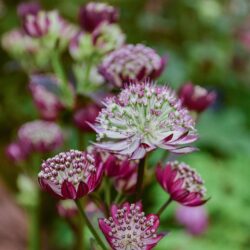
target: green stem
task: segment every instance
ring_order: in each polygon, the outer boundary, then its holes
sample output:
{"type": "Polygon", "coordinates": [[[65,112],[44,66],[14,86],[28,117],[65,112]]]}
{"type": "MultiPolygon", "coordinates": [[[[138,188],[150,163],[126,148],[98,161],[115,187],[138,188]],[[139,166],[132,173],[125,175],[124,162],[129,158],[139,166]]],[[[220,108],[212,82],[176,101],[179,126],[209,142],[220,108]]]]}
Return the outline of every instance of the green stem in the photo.
{"type": "Polygon", "coordinates": [[[62,66],[60,62],[59,52],[56,49],[52,54],[51,60],[52,66],[54,70],[55,73],[61,81],[61,86],[60,90],[61,98],[62,102],[69,107],[72,107],[74,102],[74,99],[72,91],[68,83],[67,78],[65,74],[62,66]]]}
{"type": "Polygon", "coordinates": [[[120,192],[119,192],[116,197],[114,202],[115,204],[119,203],[120,199],[121,199],[123,194],[120,192]]]}
{"type": "Polygon", "coordinates": [[[83,209],[81,204],[79,200],[75,200],[75,202],[79,210],[79,211],[85,222],[85,223],[98,243],[102,248],[104,250],[108,250],[100,237],[91,223],[88,218],[83,209]]]}
{"type": "Polygon", "coordinates": [[[109,207],[111,202],[111,197],[110,188],[110,184],[108,178],[106,178],[105,187],[104,186],[105,192],[105,198],[107,206],[109,207]]]}
{"type": "Polygon", "coordinates": [[[40,215],[39,212],[39,208],[40,202],[39,191],[37,188],[37,200],[35,205],[30,208],[30,219],[29,238],[29,245],[28,249],[31,250],[39,250],[40,248],[40,223],[39,219],[40,215]]]}
{"type": "Polygon", "coordinates": [[[171,196],[162,206],[158,211],[157,214],[160,218],[160,216],[165,209],[167,208],[172,201],[171,196]]]}
{"type": "Polygon", "coordinates": [[[136,200],[138,200],[140,198],[142,191],[144,176],[145,169],[146,163],[146,157],[144,157],[144,158],[140,160],[138,168],[137,182],[136,185],[136,200]]]}

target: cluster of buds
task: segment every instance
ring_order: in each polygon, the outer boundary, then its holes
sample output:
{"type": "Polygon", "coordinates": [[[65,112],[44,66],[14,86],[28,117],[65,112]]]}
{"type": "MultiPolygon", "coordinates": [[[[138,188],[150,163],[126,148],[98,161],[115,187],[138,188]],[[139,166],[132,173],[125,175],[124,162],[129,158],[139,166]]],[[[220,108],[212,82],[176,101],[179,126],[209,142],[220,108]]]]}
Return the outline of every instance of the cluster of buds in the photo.
{"type": "Polygon", "coordinates": [[[205,110],[215,102],[216,96],[215,92],[211,91],[211,92],[208,91],[204,88],[200,86],[196,85],[196,86],[191,83],[188,83],[183,85],[179,91],[179,96],[184,106],[188,108],[190,110],[199,113],[203,112],[205,110]]]}
{"type": "Polygon", "coordinates": [[[208,200],[204,198],[206,194],[206,190],[204,186],[204,182],[197,172],[193,169],[192,169],[186,164],[175,161],[173,162],[168,162],[164,168],[159,165],[157,168],[156,173],[157,179],[160,184],[165,191],[169,194],[171,199],[176,201],[180,203],[185,206],[191,206],[189,207],[199,206],[205,203],[208,200]]]}
{"type": "Polygon", "coordinates": [[[165,65],[165,59],[160,57],[154,50],[141,44],[135,45],[126,45],[119,49],[107,55],[103,60],[100,66],[99,71],[107,81],[111,84],[116,87],[121,87],[128,84],[132,81],[140,81],[147,78],[152,79],[159,77],[163,70],[165,65]]]}
{"type": "Polygon", "coordinates": [[[76,150],[71,150],[69,151],[60,153],[52,158],[50,158],[43,162],[41,166],[41,170],[38,176],[41,187],[46,191],[61,199],[71,199],[75,200],[80,198],[94,191],[98,186],[101,180],[103,172],[103,167],[101,162],[95,159],[94,155],[76,150]]]}
{"type": "Polygon", "coordinates": [[[125,203],[120,207],[112,204],[111,211],[111,216],[107,219],[99,219],[99,226],[106,238],[108,242],[113,250],[128,249],[132,249],[137,250],[142,249],[149,250],[154,248],[157,244],[165,235],[161,233],[157,235],[157,230],[159,226],[159,219],[156,215],[152,214],[146,216],[142,209],[142,204],[138,202],[134,204],[125,203]]]}
{"type": "Polygon", "coordinates": [[[98,26],[104,22],[110,23],[114,23],[118,21],[119,15],[119,13],[117,9],[105,3],[99,3],[91,2],[86,5],[80,8],[79,17],[79,21],[82,28],[88,32],[93,32],[98,26]]]}
{"type": "Polygon", "coordinates": [[[61,128],[55,123],[47,121],[40,120],[36,120],[36,121],[29,122],[22,125],[18,132],[18,134],[19,142],[23,145],[24,145],[30,149],[30,151],[41,152],[49,152],[54,150],[58,148],[62,145],[63,141],[63,134],[61,128]]]}
{"type": "Polygon", "coordinates": [[[159,87],[151,83],[143,82],[130,85],[126,88],[115,98],[107,98],[105,105],[96,120],[98,122],[93,127],[97,133],[97,141],[96,146],[103,150],[107,150],[111,152],[127,156],[133,159],[140,159],[144,157],[146,153],[157,148],[161,148],[176,153],[186,153],[195,150],[193,147],[185,147],[185,145],[195,141],[198,137],[194,125],[194,121],[186,109],[182,107],[180,102],[176,97],[175,93],[167,87],[159,87]]]}
{"type": "Polygon", "coordinates": [[[34,102],[42,118],[46,120],[51,120],[51,121],[55,120],[58,116],[60,111],[63,107],[63,106],[58,96],[59,96],[59,86],[58,79],[53,75],[47,75],[35,74],[37,75],[32,75],[30,78],[30,82],[29,86],[31,91],[34,102]]]}

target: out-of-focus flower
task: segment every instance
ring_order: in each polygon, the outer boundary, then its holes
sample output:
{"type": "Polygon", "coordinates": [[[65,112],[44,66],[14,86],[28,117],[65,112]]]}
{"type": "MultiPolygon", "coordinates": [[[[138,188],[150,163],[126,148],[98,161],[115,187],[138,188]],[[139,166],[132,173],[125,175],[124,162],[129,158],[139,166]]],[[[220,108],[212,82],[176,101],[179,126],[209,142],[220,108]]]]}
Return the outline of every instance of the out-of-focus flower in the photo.
{"type": "Polygon", "coordinates": [[[102,62],[99,69],[100,72],[108,82],[117,87],[121,87],[125,85],[130,83],[130,81],[138,81],[149,78],[154,79],[158,77],[162,72],[164,68],[165,64],[165,59],[160,57],[154,50],[141,44],[135,45],[127,45],[117,50],[112,52],[105,57],[102,62]]]}
{"type": "Polygon", "coordinates": [[[157,215],[151,214],[146,216],[142,209],[142,205],[139,201],[135,204],[124,203],[120,208],[116,205],[112,205],[110,212],[111,212],[111,217],[107,219],[99,219],[99,226],[107,240],[113,250],[128,249],[142,249],[149,250],[154,248],[160,240],[164,237],[164,233],[157,234],[157,230],[159,226],[159,219],[157,215]]]}
{"type": "Polygon", "coordinates": [[[19,17],[23,18],[28,15],[36,15],[41,9],[41,7],[39,3],[37,2],[23,2],[19,4],[17,8],[17,13],[19,17]]]}
{"type": "Polygon", "coordinates": [[[145,82],[139,83],[130,85],[126,88],[116,97],[107,99],[104,107],[96,119],[96,124],[92,126],[97,133],[97,143],[94,144],[100,148],[115,153],[128,156],[132,159],[140,159],[144,157],[146,153],[157,148],[162,148],[175,153],[187,153],[196,149],[184,145],[196,140],[198,136],[194,127],[194,121],[186,109],[182,107],[180,102],[176,97],[175,93],[167,87],[163,86],[157,86],[151,83],[145,82]]]}
{"type": "Polygon", "coordinates": [[[58,84],[58,79],[53,75],[49,75],[37,74],[31,76],[29,85],[32,95],[33,99],[38,110],[42,118],[46,120],[51,120],[51,121],[55,120],[58,116],[59,112],[62,108],[63,106],[57,95],[55,95],[59,93],[58,84]]]}
{"type": "Polygon", "coordinates": [[[67,22],[61,17],[57,11],[50,11],[46,12],[41,10],[35,15],[26,15],[23,22],[23,27],[26,33],[30,36],[36,38],[43,38],[43,42],[42,45],[49,49],[53,49],[56,47],[60,49],[64,49],[72,38],[78,31],[76,27],[71,24],[67,22]]]}
{"type": "Polygon", "coordinates": [[[110,52],[119,48],[125,43],[125,36],[120,27],[116,24],[110,24],[106,22],[104,22],[98,26],[94,31],[92,35],[93,37],[93,43],[97,49],[97,51],[103,54],[110,52]]]}
{"type": "Polygon", "coordinates": [[[94,191],[97,187],[102,179],[103,169],[102,163],[97,160],[94,156],[88,153],[83,152],[76,150],[69,150],[71,151],[61,153],[55,156],[44,161],[41,167],[41,171],[38,176],[39,182],[43,190],[48,192],[61,199],[78,199],[94,191]]]}
{"type": "Polygon", "coordinates": [[[24,145],[32,151],[43,152],[48,152],[54,150],[58,148],[62,145],[63,141],[63,134],[61,129],[57,124],[52,122],[39,120],[35,120],[35,121],[24,123],[26,124],[22,125],[18,132],[18,137],[21,144],[22,145],[24,145]]]}
{"type": "Polygon", "coordinates": [[[188,83],[184,85],[183,85],[179,91],[179,96],[182,101],[183,105],[186,107],[190,110],[195,111],[199,113],[203,112],[207,108],[212,105],[216,98],[216,94],[212,91],[210,92],[203,88],[197,85],[193,85],[192,83],[188,83]]]}
{"type": "Polygon", "coordinates": [[[22,162],[22,161],[26,160],[26,159],[28,155],[28,151],[25,146],[26,145],[22,145],[18,142],[14,142],[10,144],[6,147],[6,148],[5,152],[7,157],[12,161],[16,163],[22,162]]]}
{"type": "Polygon", "coordinates": [[[99,3],[91,2],[86,5],[80,8],[79,15],[79,20],[81,27],[85,30],[89,32],[91,32],[96,28],[103,22],[113,23],[118,21],[119,15],[117,8],[116,10],[116,8],[105,3],[99,3]]]}
{"type": "Polygon", "coordinates": [[[164,168],[160,164],[156,170],[156,176],[158,181],[164,190],[169,194],[171,199],[177,201],[183,205],[192,207],[195,206],[199,206],[205,203],[208,200],[204,198],[206,194],[206,190],[204,186],[204,182],[203,181],[196,171],[189,167],[187,164],[175,161],[173,162],[168,162],[164,168]]]}
{"type": "Polygon", "coordinates": [[[208,226],[208,217],[207,212],[204,206],[195,207],[179,206],[178,207],[175,215],[176,219],[180,224],[185,226],[188,232],[194,235],[199,235],[205,232],[208,226]]]}
{"type": "Polygon", "coordinates": [[[78,212],[77,206],[76,206],[75,202],[74,202],[71,200],[60,200],[57,205],[57,210],[59,215],[64,218],[70,218],[75,216],[78,212]]]}
{"type": "Polygon", "coordinates": [[[93,130],[89,124],[90,123],[94,123],[96,118],[101,110],[100,107],[95,104],[90,104],[83,108],[82,108],[75,112],[74,117],[74,122],[77,127],[83,131],[88,132],[93,131],[93,130]]]}

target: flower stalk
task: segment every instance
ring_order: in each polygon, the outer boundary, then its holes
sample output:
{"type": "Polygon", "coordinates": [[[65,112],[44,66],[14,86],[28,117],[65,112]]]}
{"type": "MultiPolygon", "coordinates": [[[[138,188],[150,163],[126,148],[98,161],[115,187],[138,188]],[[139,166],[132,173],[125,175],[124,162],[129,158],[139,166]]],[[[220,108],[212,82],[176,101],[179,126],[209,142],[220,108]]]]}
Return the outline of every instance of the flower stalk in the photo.
{"type": "Polygon", "coordinates": [[[172,201],[171,196],[162,206],[158,211],[157,214],[160,218],[161,215],[164,211],[170,204],[172,201]]]}
{"type": "Polygon", "coordinates": [[[136,199],[137,201],[140,197],[142,192],[144,177],[146,164],[146,157],[145,157],[141,159],[139,163],[138,170],[137,180],[136,187],[136,199]]]}
{"type": "Polygon", "coordinates": [[[83,219],[84,220],[86,225],[91,232],[94,237],[98,243],[102,248],[104,250],[108,250],[100,237],[91,223],[88,218],[82,207],[80,200],[75,200],[75,202],[83,219]]]}

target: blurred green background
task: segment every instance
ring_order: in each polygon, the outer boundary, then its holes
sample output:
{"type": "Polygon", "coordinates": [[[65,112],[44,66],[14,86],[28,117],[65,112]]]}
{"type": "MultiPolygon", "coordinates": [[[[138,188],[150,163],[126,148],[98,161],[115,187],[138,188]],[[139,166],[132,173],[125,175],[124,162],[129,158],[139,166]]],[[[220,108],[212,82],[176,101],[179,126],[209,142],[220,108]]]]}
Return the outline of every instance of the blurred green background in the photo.
{"type": "MultiPolygon", "coordinates": [[[[162,228],[167,229],[171,226],[171,233],[161,241],[156,249],[163,250],[246,250],[250,249],[250,139],[249,129],[250,125],[250,48],[245,45],[240,38],[241,32],[250,32],[250,4],[249,0],[113,0],[108,2],[119,7],[121,14],[121,27],[127,35],[127,42],[134,43],[141,42],[155,48],[160,54],[168,56],[169,61],[165,71],[159,82],[168,84],[176,89],[187,80],[217,91],[218,96],[216,104],[200,117],[198,127],[200,138],[198,145],[201,151],[181,158],[199,171],[206,182],[207,189],[211,199],[206,206],[209,212],[209,228],[205,234],[196,238],[188,235],[173,220],[174,205],[165,213],[161,221],[162,228]]],[[[27,76],[19,70],[4,51],[0,50],[0,132],[1,138],[0,177],[12,191],[16,192],[16,170],[5,158],[3,152],[6,145],[15,136],[16,130],[23,122],[38,117],[27,87],[27,76]]],[[[20,1],[8,0],[0,2],[0,33],[5,32],[20,24],[16,15],[16,7],[20,1]]],[[[42,0],[41,4],[47,9],[58,8],[64,16],[73,21],[77,21],[77,12],[80,5],[87,1],[42,0]]],[[[69,231],[62,221],[58,221],[60,230],[56,230],[53,237],[60,240],[57,244],[59,249],[68,249],[72,238],[69,231]]],[[[149,199],[158,197],[157,203],[152,205],[149,211],[159,207],[165,201],[166,196],[159,186],[155,185],[149,191],[149,199]]]]}

